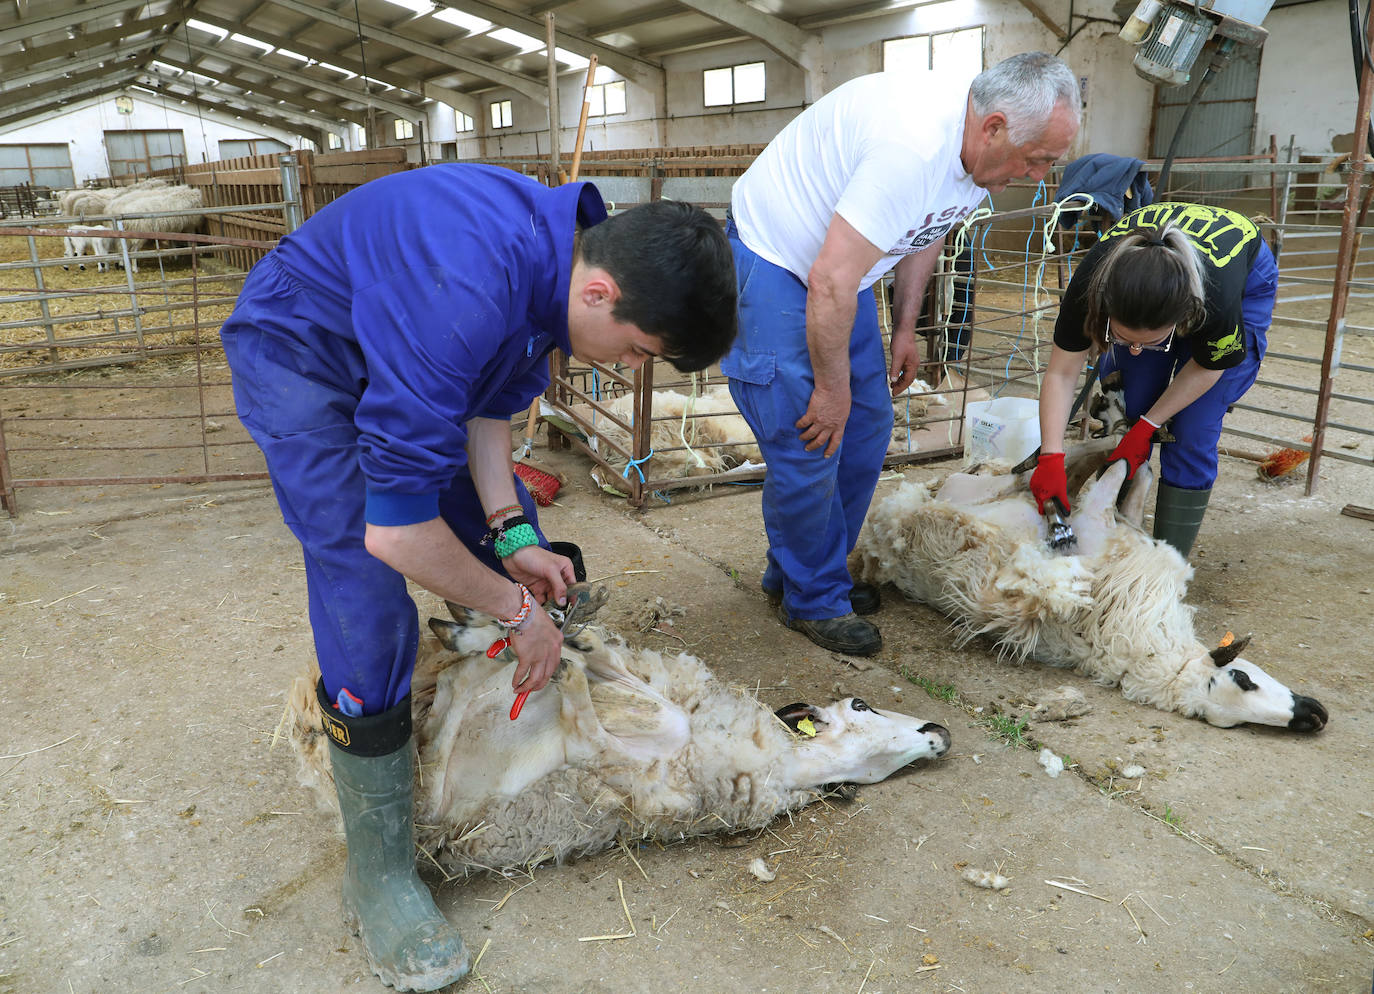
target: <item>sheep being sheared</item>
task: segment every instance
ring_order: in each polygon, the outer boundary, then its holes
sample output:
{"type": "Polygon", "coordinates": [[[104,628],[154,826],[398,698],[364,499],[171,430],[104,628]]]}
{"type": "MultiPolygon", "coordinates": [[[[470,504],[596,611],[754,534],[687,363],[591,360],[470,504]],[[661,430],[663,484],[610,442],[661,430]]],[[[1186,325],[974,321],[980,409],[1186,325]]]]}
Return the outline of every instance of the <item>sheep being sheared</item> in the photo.
{"type": "Polygon", "coordinates": [[[893,583],[907,597],[932,605],[952,619],[959,646],[984,633],[994,638],[1002,656],[1071,668],[1106,686],[1120,685],[1126,698],[1226,727],[1248,722],[1316,732],[1327,723],[1327,711],[1316,700],[1295,693],[1239,655],[1249,638],[1210,651],[1193,633],[1193,609],[1183,602],[1192,569],[1171,545],[1150,539],[1139,527],[1150,476],[1146,466],[1139,470],[1118,516],[1117,503],[1127,468],[1120,460],[1080,493],[1069,521],[1077,537],[1076,555],[1061,555],[1048,550],[1045,525],[1025,487],[1015,477],[952,474],[933,495],[927,486],[908,482],[872,506],[856,549],[864,581],[893,583]]]}
{"type": "MultiPolygon", "coordinates": [[[[616,841],[664,840],[763,827],[779,815],[817,800],[827,784],[877,782],[918,759],[941,757],[950,747],[950,734],[944,727],[894,712],[878,712],[855,697],[821,708],[797,703],[774,713],[749,695],[721,684],[699,660],[685,653],[674,657],[608,640],[589,627],[565,642],[561,667],[548,687],[530,697],[516,722],[509,718],[514,657],[508,649],[490,660],[485,652],[503,632],[494,622],[449,605],[457,622],[429,621],[442,645],[423,640],[411,689],[418,752],[415,819],[419,847],[457,872],[521,869],[602,850],[616,841]]],[[[327,772],[328,753],[311,676],[298,678],[292,690],[292,737],[309,780],[327,772]]]]}

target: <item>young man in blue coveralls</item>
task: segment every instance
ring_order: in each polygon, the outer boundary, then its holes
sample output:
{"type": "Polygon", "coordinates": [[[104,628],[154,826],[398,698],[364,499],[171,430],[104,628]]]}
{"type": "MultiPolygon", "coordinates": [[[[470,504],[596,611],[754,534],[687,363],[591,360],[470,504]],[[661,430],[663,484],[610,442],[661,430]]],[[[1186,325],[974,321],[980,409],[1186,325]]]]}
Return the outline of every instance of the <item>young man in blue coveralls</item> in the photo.
{"type": "Polygon", "coordinates": [[[610,219],[596,187],[578,182],[550,189],[504,168],[442,164],[374,180],[323,208],[254,267],[222,332],[239,417],[264,451],[281,512],[303,547],[311,623],[322,676],[318,686],[349,853],[342,894],[346,921],[361,938],[375,974],[398,990],[431,991],[455,982],[469,971],[468,951],[415,872],[410,684],[418,640],[418,613],[407,593],[407,579],[448,600],[493,615],[507,626],[518,661],[513,690],[539,691],[560,662],[561,633],[539,604],[562,601],[575,573],[570,559],[553,553],[539,529],[534,502],[513,474],[510,420],[548,386],[547,355],[557,347],[583,360],[638,366],[657,355],[684,371],[703,369],[723,356],[736,332],[736,293],[729,246],[719,224],[698,208],[670,201],[644,205],[610,219]]]}
{"type": "Polygon", "coordinates": [[[1079,128],[1080,98],[1076,77],[1065,63],[1041,52],[1008,58],[964,85],[941,84],[895,71],[863,76],[837,87],[799,115],[769,145],[732,188],[730,235],[740,292],[740,336],[721,367],[737,405],[757,437],[768,471],[761,501],[769,546],[762,586],[784,623],[829,650],[856,655],[873,655],[883,646],[878,628],[862,617],[879,609],[877,590],[854,583],[846,568],[882,469],[893,425],[892,397],[915,380],[919,359],[914,330],[924,290],[947,233],[987,197],[1020,176],[1038,180],[1067,152],[1079,128]],[[890,375],[871,286],[895,266],[890,375]]]}

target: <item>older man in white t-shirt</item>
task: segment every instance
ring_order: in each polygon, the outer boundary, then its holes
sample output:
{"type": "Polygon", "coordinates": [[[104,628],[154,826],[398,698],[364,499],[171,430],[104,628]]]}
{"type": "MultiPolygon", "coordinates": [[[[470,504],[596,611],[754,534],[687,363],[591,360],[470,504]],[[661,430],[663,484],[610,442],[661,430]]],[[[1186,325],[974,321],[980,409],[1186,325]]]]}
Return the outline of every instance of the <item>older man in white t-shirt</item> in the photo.
{"type": "Polygon", "coordinates": [[[740,331],[722,367],[737,405],[757,436],[768,470],[762,505],[770,549],[762,584],[784,623],[829,650],[857,655],[874,655],[883,645],[877,627],[858,615],[878,610],[877,590],[853,583],[846,567],[882,468],[893,421],[891,398],[914,381],[920,360],[914,329],[922,295],[947,232],[986,197],[1020,176],[1040,180],[1068,150],[1079,128],[1080,98],[1076,78],[1065,63],[1041,52],[1007,58],[966,85],[932,84],[898,72],[872,74],[845,83],[798,116],[775,138],[732,189],[730,235],[739,287],[740,331]],[[894,323],[890,372],[879,328],[872,284],[895,267],[894,323]]]}

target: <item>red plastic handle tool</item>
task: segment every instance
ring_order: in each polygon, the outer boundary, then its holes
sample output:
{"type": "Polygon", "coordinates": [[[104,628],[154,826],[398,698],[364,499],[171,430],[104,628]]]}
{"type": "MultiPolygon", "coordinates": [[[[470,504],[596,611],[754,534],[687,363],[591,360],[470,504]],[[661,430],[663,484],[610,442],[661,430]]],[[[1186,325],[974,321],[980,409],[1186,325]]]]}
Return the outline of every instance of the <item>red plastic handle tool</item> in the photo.
{"type": "Polygon", "coordinates": [[[487,657],[493,659],[512,644],[510,637],[502,637],[493,642],[486,653],[487,657]]]}
{"type": "Polygon", "coordinates": [[[511,722],[517,719],[530,693],[529,691],[524,691],[517,694],[516,698],[509,715],[511,722]]]}

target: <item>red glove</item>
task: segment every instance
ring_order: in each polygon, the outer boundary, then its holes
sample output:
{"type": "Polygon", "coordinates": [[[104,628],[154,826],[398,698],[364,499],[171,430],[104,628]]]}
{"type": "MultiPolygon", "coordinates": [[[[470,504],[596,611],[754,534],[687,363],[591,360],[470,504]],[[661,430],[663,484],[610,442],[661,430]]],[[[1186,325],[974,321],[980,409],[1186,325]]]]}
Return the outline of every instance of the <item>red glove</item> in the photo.
{"type": "Polygon", "coordinates": [[[1132,479],[1140,466],[1148,461],[1152,452],[1153,434],[1160,427],[1142,416],[1136,422],[1113,451],[1108,459],[1108,463],[1118,460],[1126,460],[1128,467],[1127,480],[1132,479]]]}
{"type": "Polygon", "coordinates": [[[1037,503],[1038,510],[1043,514],[1045,502],[1053,497],[1060,502],[1064,514],[1069,513],[1070,507],[1067,491],[1067,481],[1065,467],[1065,453],[1043,453],[1039,455],[1036,468],[1029,481],[1029,487],[1037,503]]]}

